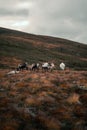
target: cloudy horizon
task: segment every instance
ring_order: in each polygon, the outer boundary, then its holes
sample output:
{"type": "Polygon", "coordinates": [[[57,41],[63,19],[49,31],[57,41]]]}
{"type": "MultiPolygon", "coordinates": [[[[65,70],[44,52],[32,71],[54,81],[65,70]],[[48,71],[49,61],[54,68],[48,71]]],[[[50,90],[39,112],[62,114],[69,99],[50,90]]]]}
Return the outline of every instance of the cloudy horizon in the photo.
{"type": "Polygon", "coordinates": [[[29,33],[44,35],[52,36],[57,37],[68,39],[87,44],[87,36],[86,38],[87,30],[87,16],[86,11],[87,13],[87,0],[36,0],[18,0],[12,1],[14,0],[10,0],[4,1],[6,0],[0,0],[0,26],[3,27],[11,29],[13,29],[29,33]]]}

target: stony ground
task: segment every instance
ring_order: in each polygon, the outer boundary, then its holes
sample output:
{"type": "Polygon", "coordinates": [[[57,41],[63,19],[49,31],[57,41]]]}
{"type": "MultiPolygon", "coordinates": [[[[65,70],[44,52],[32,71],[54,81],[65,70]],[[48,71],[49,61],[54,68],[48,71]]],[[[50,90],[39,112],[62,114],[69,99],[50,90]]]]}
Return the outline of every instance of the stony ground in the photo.
{"type": "Polygon", "coordinates": [[[52,72],[41,72],[43,71],[36,72],[32,72],[24,70],[17,74],[12,75],[8,75],[6,74],[10,71],[9,70],[3,69],[1,70],[0,71],[0,130],[78,130],[87,130],[87,71],[81,71],[67,70],[63,71],[59,70],[55,70],[52,72]]]}

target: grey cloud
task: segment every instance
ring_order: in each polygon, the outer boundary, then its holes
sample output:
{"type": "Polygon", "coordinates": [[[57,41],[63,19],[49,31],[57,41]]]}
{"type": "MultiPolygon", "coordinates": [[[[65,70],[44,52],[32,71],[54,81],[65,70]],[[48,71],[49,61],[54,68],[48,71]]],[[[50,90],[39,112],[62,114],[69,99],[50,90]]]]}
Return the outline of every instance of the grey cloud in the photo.
{"type": "Polygon", "coordinates": [[[20,14],[20,16],[24,15],[22,16],[26,15],[25,16],[29,15],[29,11],[28,6],[26,8],[26,5],[29,4],[25,2],[26,0],[22,2],[19,1],[21,0],[14,0],[16,1],[12,0],[5,0],[7,1],[3,0],[4,1],[0,0],[0,16],[10,16],[14,15],[19,16],[20,14]]]}
{"type": "Polygon", "coordinates": [[[24,9],[18,10],[14,11],[16,10],[4,9],[0,9],[0,16],[14,16],[12,15],[17,16],[25,16],[25,17],[29,15],[29,14],[28,10],[24,9]]]}
{"type": "Polygon", "coordinates": [[[16,11],[16,15],[22,16],[26,16],[25,17],[29,15],[29,11],[26,9],[22,9],[18,11],[16,11]]]}

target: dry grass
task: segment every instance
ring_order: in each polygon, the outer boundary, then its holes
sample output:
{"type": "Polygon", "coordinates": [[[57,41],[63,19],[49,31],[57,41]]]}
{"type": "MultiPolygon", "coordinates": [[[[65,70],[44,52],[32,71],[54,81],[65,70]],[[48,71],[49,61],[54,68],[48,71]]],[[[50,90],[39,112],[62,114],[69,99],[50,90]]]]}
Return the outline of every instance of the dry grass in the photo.
{"type": "Polygon", "coordinates": [[[67,100],[67,102],[71,104],[74,103],[79,103],[80,102],[79,99],[80,98],[79,94],[74,93],[72,94],[71,94],[67,100]]]}
{"type": "Polygon", "coordinates": [[[29,71],[24,70],[18,74],[9,76],[5,75],[5,71],[7,74],[7,70],[1,70],[2,74],[3,75],[1,79],[0,98],[1,99],[0,104],[0,115],[1,121],[0,119],[1,130],[15,130],[22,129],[20,122],[22,121],[22,125],[24,122],[24,130],[25,130],[29,127],[32,130],[54,130],[67,129],[68,127],[75,128],[75,124],[74,119],[78,121],[82,120],[84,122],[86,119],[86,113],[87,95],[85,90],[81,90],[78,86],[83,80],[83,85],[86,86],[86,81],[83,79],[86,79],[85,75],[86,73],[84,70],[83,72],[77,71],[69,71],[69,73],[63,73],[60,71],[56,71],[44,73],[40,72],[34,72],[32,73],[29,71]],[[13,120],[13,124],[12,121],[8,122],[8,120],[13,120]],[[73,80],[70,79],[72,78],[73,80]],[[61,125],[64,124],[66,125],[61,125]]]}

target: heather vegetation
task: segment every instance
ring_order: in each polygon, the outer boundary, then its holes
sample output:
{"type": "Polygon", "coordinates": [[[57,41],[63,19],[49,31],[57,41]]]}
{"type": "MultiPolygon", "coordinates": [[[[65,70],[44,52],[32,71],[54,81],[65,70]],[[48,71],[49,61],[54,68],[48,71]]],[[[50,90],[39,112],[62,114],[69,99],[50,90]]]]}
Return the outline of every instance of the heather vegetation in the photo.
{"type": "Polygon", "coordinates": [[[6,75],[7,69],[3,70],[0,70],[0,99],[0,129],[3,130],[66,130],[64,129],[70,130],[74,130],[78,129],[79,130],[86,130],[87,128],[87,119],[86,121],[87,113],[87,82],[86,71],[79,71],[67,70],[61,71],[62,70],[57,71],[55,70],[52,72],[44,72],[44,73],[41,71],[37,72],[33,72],[25,70],[20,72],[20,73],[12,75],[6,75]]]}

